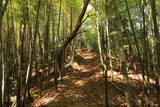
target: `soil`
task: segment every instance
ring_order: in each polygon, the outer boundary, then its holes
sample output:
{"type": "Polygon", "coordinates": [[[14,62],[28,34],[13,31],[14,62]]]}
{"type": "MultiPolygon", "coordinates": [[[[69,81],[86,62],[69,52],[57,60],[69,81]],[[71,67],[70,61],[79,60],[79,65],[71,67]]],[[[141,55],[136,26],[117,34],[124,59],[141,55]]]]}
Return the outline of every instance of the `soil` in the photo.
{"type": "MultiPolygon", "coordinates": [[[[69,69],[65,71],[66,73],[63,79],[63,81],[58,84],[58,90],[56,90],[54,86],[50,85],[53,84],[53,79],[48,80],[50,81],[45,81],[42,83],[44,88],[40,90],[39,91],[36,87],[32,89],[32,93],[34,101],[29,105],[27,106],[32,107],[84,107],[103,107],[104,101],[104,81],[103,74],[101,71],[100,66],[100,62],[99,57],[97,53],[85,50],[86,51],[77,50],[77,54],[75,58],[75,60],[72,64],[72,68],[69,69]]],[[[114,71],[108,70],[108,81],[109,79],[108,88],[108,95],[109,103],[110,107],[126,107],[126,103],[124,95],[125,84],[124,86],[123,81],[123,76],[121,72],[119,71],[114,71]],[[113,81],[111,77],[111,76],[113,73],[113,81]]],[[[136,74],[133,73],[129,75],[130,83],[130,88],[132,95],[132,100],[135,107],[142,107],[141,103],[143,103],[142,92],[142,79],[141,75],[136,73],[136,74]]],[[[156,106],[154,102],[154,80],[150,79],[150,89],[151,87],[153,97],[151,97],[151,101],[152,105],[156,106]]],[[[68,67],[66,64],[66,68],[68,67]]]]}

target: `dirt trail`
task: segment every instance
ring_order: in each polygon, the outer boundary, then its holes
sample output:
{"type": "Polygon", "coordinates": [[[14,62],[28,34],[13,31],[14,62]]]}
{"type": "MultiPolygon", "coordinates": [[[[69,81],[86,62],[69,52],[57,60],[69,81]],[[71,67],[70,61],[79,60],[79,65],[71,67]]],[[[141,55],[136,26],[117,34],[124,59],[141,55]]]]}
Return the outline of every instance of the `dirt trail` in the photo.
{"type": "Polygon", "coordinates": [[[96,54],[88,52],[83,53],[85,54],[79,53],[78,54],[80,55],[82,63],[81,64],[74,62],[73,65],[74,71],[67,72],[66,76],[64,77],[64,81],[58,85],[58,90],[56,91],[53,86],[53,88],[48,89],[44,91],[42,97],[36,99],[32,104],[34,106],[43,106],[41,105],[48,107],[86,107],[84,106],[93,107],[102,106],[103,102],[103,97],[102,95],[103,91],[102,87],[103,85],[101,72],[100,74],[99,70],[99,66],[98,59],[99,59],[96,55],[96,54]]]}
{"type": "MultiPolygon", "coordinates": [[[[79,57],[77,57],[77,63],[76,60],[73,66],[74,70],[72,71],[67,72],[63,82],[58,85],[58,90],[56,91],[54,87],[48,88],[42,91],[42,95],[35,99],[33,103],[31,105],[34,107],[101,107],[103,106],[104,92],[104,81],[101,73],[99,67],[99,58],[96,53],[88,52],[89,51],[84,52],[78,51],[77,53],[79,57]]],[[[109,102],[111,107],[124,107],[126,106],[124,96],[116,89],[109,83],[108,88],[109,86],[109,102]]],[[[123,82],[122,78],[116,78],[116,75],[115,78],[115,84],[123,89],[123,82]]],[[[139,93],[140,87],[134,84],[131,87],[133,92],[136,92],[135,95],[139,95],[142,93],[139,93]]],[[[120,74],[116,73],[117,76],[123,76],[120,74]]],[[[135,80],[134,83],[138,83],[135,80]]],[[[53,82],[52,79],[51,82],[53,82]]]]}

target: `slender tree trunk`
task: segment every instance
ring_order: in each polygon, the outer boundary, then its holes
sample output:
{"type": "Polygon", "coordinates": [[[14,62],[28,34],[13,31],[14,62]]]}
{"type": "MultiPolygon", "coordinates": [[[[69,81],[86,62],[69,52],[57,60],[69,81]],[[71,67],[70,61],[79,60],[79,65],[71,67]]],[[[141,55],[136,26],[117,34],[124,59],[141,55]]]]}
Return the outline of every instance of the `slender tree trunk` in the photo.
{"type": "Polygon", "coordinates": [[[12,50],[12,47],[11,49],[12,45],[11,42],[12,44],[12,36],[10,32],[11,32],[10,21],[9,17],[10,11],[8,11],[10,10],[6,11],[6,19],[7,23],[6,21],[7,27],[6,26],[7,29],[7,33],[6,37],[7,35],[6,42],[6,46],[5,57],[6,55],[5,60],[6,65],[5,68],[5,72],[6,70],[5,75],[5,82],[6,80],[5,85],[5,89],[6,87],[5,92],[6,95],[4,96],[7,98],[6,101],[5,100],[7,106],[10,106],[10,93],[9,93],[11,89],[10,85],[11,86],[10,76],[11,77],[12,76],[11,73],[12,73],[11,68],[12,63],[11,59],[12,53],[11,54],[12,50]]]}
{"type": "Polygon", "coordinates": [[[50,69],[49,64],[48,57],[49,59],[49,50],[50,46],[49,48],[50,44],[50,19],[51,5],[51,1],[49,0],[50,1],[46,1],[46,18],[47,16],[46,20],[46,24],[45,28],[46,26],[45,30],[45,34],[44,37],[45,35],[44,40],[44,64],[47,65],[48,69],[49,70],[46,72],[48,76],[50,74],[50,70],[49,69],[50,69]]]}
{"type": "Polygon", "coordinates": [[[128,44],[127,43],[126,40],[128,39],[124,38],[126,34],[124,36],[122,32],[122,42],[121,45],[122,43],[121,52],[121,56],[120,54],[121,58],[120,56],[121,60],[120,58],[121,62],[121,71],[123,72],[123,76],[125,87],[125,94],[127,105],[127,107],[133,107],[133,104],[131,100],[132,96],[131,95],[130,88],[129,84],[130,86],[129,81],[128,72],[128,68],[127,64],[128,66],[127,62],[128,64],[128,59],[127,48],[124,46],[128,44]]]}
{"type": "Polygon", "coordinates": [[[50,5],[50,1],[47,1],[46,6],[46,24],[45,35],[44,39],[45,37],[44,42],[44,50],[45,48],[44,55],[44,62],[47,63],[48,63],[48,54],[49,50],[50,36],[50,11],[51,13],[50,8],[51,8],[50,5]]]}
{"type": "Polygon", "coordinates": [[[112,72],[112,82],[113,80],[113,73],[112,69],[113,71],[113,66],[111,56],[112,56],[111,53],[111,43],[110,45],[111,41],[109,34],[109,20],[110,19],[106,18],[106,34],[107,40],[107,44],[108,48],[107,46],[108,51],[107,55],[108,54],[109,61],[109,65],[112,72]]]}
{"type": "Polygon", "coordinates": [[[37,9],[36,19],[35,28],[33,40],[32,39],[32,32],[31,28],[32,29],[30,25],[30,19],[28,14],[30,13],[27,13],[27,18],[29,25],[29,37],[30,35],[29,39],[30,37],[29,44],[30,44],[29,47],[29,62],[28,64],[26,77],[25,81],[25,85],[23,97],[24,97],[23,100],[23,106],[25,106],[26,94],[28,91],[28,97],[31,101],[32,98],[31,97],[30,91],[31,75],[33,68],[33,64],[36,59],[35,60],[36,56],[35,58],[36,54],[35,56],[36,52],[35,53],[36,49],[35,51],[36,47],[36,43],[38,31],[39,25],[39,17],[41,2],[41,0],[38,0],[37,9]]]}
{"type": "Polygon", "coordinates": [[[157,15],[156,4],[156,0],[150,0],[152,14],[153,24],[154,30],[154,34],[158,41],[156,45],[156,50],[155,48],[156,52],[157,60],[156,66],[157,64],[156,71],[156,78],[157,92],[157,100],[159,107],[160,105],[160,81],[159,83],[160,79],[159,81],[160,75],[159,71],[160,73],[160,38],[159,29],[157,21],[157,15]]]}
{"type": "MultiPolygon", "coordinates": [[[[113,70],[113,66],[111,56],[111,40],[109,34],[109,21],[107,13],[107,5],[108,1],[107,3],[108,0],[105,0],[105,8],[106,22],[106,32],[107,44],[108,48],[107,46],[108,52],[108,54],[107,52],[109,60],[109,64],[111,71],[113,70]]],[[[113,71],[112,73],[112,82],[113,80],[113,71]]]]}
{"type": "Polygon", "coordinates": [[[59,41],[60,35],[60,29],[61,25],[60,27],[61,23],[61,12],[62,4],[62,0],[60,0],[59,9],[59,15],[58,20],[58,24],[57,37],[59,41]]]}
{"type": "MultiPolygon", "coordinates": [[[[6,10],[9,0],[3,0],[5,1],[1,0],[0,1],[0,50],[1,48],[0,53],[0,59],[3,59],[2,56],[3,58],[3,47],[2,44],[3,46],[2,39],[2,20],[6,10]]],[[[1,60],[0,60],[0,64],[2,64],[2,67],[1,65],[0,70],[2,70],[2,73],[0,75],[0,79],[3,79],[3,75],[4,77],[3,72],[3,63],[5,63],[1,60]]],[[[3,94],[1,93],[0,96],[1,101],[0,102],[0,106],[4,106],[3,105],[4,102],[2,102],[3,100],[3,94]]],[[[1,90],[0,88],[1,92],[4,92],[3,91],[3,88],[2,90],[3,86],[2,86],[1,90]]],[[[0,84],[1,84],[5,81],[2,82],[1,80],[0,84]]]]}
{"type": "Polygon", "coordinates": [[[4,99],[5,93],[4,94],[5,90],[5,68],[4,59],[4,55],[2,54],[1,58],[2,56],[2,100],[1,98],[2,103],[2,107],[4,107],[4,103],[5,103],[4,99]]]}
{"type": "Polygon", "coordinates": [[[148,48],[147,49],[148,45],[147,47],[147,40],[148,42],[147,37],[146,26],[146,22],[145,7],[146,1],[144,0],[142,0],[142,10],[143,24],[143,34],[142,32],[143,36],[144,48],[144,59],[145,63],[144,67],[147,75],[147,85],[146,83],[147,86],[145,87],[149,88],[147,90],[148,95],[147,93],[146,98],[148,100],[147,103],[148,106],[150,106],[150,99],[149,84],[149,71],[148,67],[149,69],[148,64],[148,50],[147,52],[148,48]]]}
{"type": "Polygon", "coordinates": [[[100,18],[99,13],[99,0],[96,0],[96,19],[97,31],[98,41],[98,45],[100,57],[101,63],[103,67],[104,77],[105,82],[104,83],[105,88],[104,93],[105,94],[104,97],[104,107],[109,107],[108,98],[108,82],[107,69],[106,64],[104,62],[103,52],[101,44],[100,29],[100,28],[99,24],[100,26],[99,21],[100,23],[99,16],[100,18]]]}
{"type": "MultiPolygon", "coordinates": [[[[72,64],[74,59],[75,49],[74,51],[75,45],[75,41],[73,41],[71,42],[71,46],[70,50],[71,48],[71,53],[70,64],[72,64]]],[[[72,33],[73,27],[73,10],[71,6],[70,12],[71,10],[70,19],[70,35],[72,33]]]]}
{"type": "Polygon", "coordinates": [[[82,21],[87,9],[88,5],[90,1],[91,0],[84,0],[84,4],[83,7],[82,12],[81,12],[77,22],[75,28],[68,38],[66,38],[62,46],[57,49],[55,57],[57,62],[58,67],[60,72],[62,71],[62,65],[64,64],[63,55],[65,51],[65,50],[68,45],[77,35],[77,33],[82,24],[83,21],[82,21]]]}
{"type": "Polygon", "coordinates": [[[143,86],[145,99],[146,107],[150,107],[149,100],[148,95],[149,97],[148,93],[148,89],[146,80],[145,75],[144,69],[144,65],[142,61],[140,50],[138,43],[138,42],[135,31],[132,20],[131,15],[129,9],[127,0],[125,0],[125,6],[126,4],[127,11],[129,18],[132,31],[135,43],[137,51],[138,56],[140,61],[140,66],[143,80],[143,86]]]}
{"type": "Polygon", "coordinates": [[[24,70],[23,66],[24,60],[24,53],[23,55],[24,47],[24,40],[26,25],[27,24],[22,22],[20,29],[20,43],[18,49],[19,49],[18,60],[18,65],[19,67],[17,81],[17,105],[18,107],[23,105],[21,105],[22,103],[22,99],[23,88],[22,85],[23,87],[22,83],[23,85],[22,80],[23,82],[22,74],[24,71],[22,70],[24,70]]]}
{"type": "MultiPolygon", "coordinates": [[[[26,105],[25,106],[26,102],[26,96],[27,90],[29,92],[28,88],[29,90],[29,86],[28,82],[31,78],[30,70],[31,64],[30,66],[31,62],[31,40],[30,40],[32,35],[31,32],[31,28],[29,14],[29,10],[30,10],[29,6],[29,2],[26,2],[27,7],[24,9],[28,10],[24,12],[24,13],[26,17],[26,22],[28,25],[28,29],[27,27],[28,34],[27,32],[28,36],[27,34],[28,38],[28,66],[26,72],[25,82],[23,95],[23,99],[22,106],[25,107],[26,105]]],[[[29,96],[28,94],[28,99],[30,99],[29,96]]]]}
{"type": "MultiPolygon", "coordinates": [[[[2,49],[2,20],[0,20],[0,48],[2,49]]],[[[0,89],[1,94],[0,92],[0,98],[1,102],[0,100],[0,106],[2,106],[2,86],[0,89]]],[[[2,66],[2,51],[1,49],[0,52],[0,63],[2,66]]],[[[0,84],[2,84],[2,75],[4,74],[0,73],[0,84]]],[[[1,72],[2,71],[2,67],[1,65],[0,68],[1,72]]]]}
{"type": "MultiPolygon", "coordinates": [[[[56,44],[57,40],[56,42],[57,38],[56,40],[55,26],[55,16],[54,18],[55,13],[53,11],[52,16],[52,24],[53,22],[52,27],[52,34],[53,36],[52,40],[53,38],[52,42],[53,40],[52,46],[53,44],[53,54],[52,52],[53,56],[52,55],[53,63],[53,70],[54,80],[54,84],[56,91],[57,89],[57,87],[58,81],[57,81],[59,73],[58,75],[58,72],[57,67],[56,60],[54,56],[56,52],[55,53],[57,45],[56,44]]],[[[52,7],[54,6],[53,4],[52,7]]]]}

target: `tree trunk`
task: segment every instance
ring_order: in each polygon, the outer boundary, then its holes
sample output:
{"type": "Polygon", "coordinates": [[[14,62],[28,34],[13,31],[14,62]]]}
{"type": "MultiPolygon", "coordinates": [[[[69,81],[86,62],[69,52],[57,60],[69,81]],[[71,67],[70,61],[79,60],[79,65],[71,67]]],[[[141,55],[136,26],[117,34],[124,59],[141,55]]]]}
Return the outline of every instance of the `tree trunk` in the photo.
{"type": "Polygon", "coordinates": [[[124,35],[122,35],[122,41],[121,45],[122,43],[121,52],[121,56],[120,54],[121,58],[120,56],[121,60],[120,58],[121,64],[121,70],[123,73],[123,77],[125,88],[125,94],[127,105],[127,107],[133,107],[133,104],[131,100],[132,96],[131,95],[129,83],[128,71],[128,67],[127,64],[128,66],[127,62],[128,63],[127,48],[124,46],[127,45],[126,40],[126,38],[124,38],[126,34],[124,35]]]}
{"type": "Polygon", "coordinates": [[[46,23],[45,35],[44,39],[44,64],[48,63],[48,56],[49,46],[50,40],[49,42],[50,38],[49,40],[50,34],[50,1],[48,1],[46,5],[47,5],[46,10],[46,15],[47,13],[46,18],[47,16],[46,23]]]}
{"type": "Polygon", "coordinates": [[[36,47],[36,43],[38,31],[39,25],[39,17],[41,2],[41,0],[38,0],[37,11],[36,15],[36,19],[35,19],[36,21],[35,26],[34,37],[32,41],[32,32],[31,28],[30,23],[29,13],[27,13],[27,19],[29,26],[29,36],[30,36],[29,40],[30,38],[29,43],[29,61],[28,65],[27,70],[25,81],[25,86],[23,96],[24,97],[23,100],[23,106],[25,106],[26,94],[28,90],[28,98],[31,100],[32,99],[30,93],[30,87],[31,79],[31,75],[33,68],[33,64],[36,59],[35,60],[36,56],[35,58],[36,54],[35,56],[36,52],[35,51],[36,47]]]}
{"type": "Polygon", "coordinates": [[[0,78],[2,81],[1,80],[0,84],[2,84],[2,87],[0,88],[1,94],[0,93],[0,98],[1,102],[0,100],[0,106],[3,106],[4,104],[4,81],[5,83],[4,79],[5,81],[4,74],[4,60],[1,59],[4,59],[3,51],[2,50],[4,49],[3,46],[2,40],[3,42],[2,37],[2,20],[6,10],[9,0],[5,0],[5,1],[0,0],[0,50],[1,48],[0,53],[0,63],[2,66],[1,65],[0,70],[2,70],[2,73],[0,74],[0,78]]]}
{"type": "Polygon", "coordinates": [[[60,29],[61,25],[60,27],[61,23],[61,12],[62,4],[62,0],[60,0],[59,9],[59,15],[58,20],[58,24],[57,37],[59,42],[60,36],[60,29]]]}
{"type": "Polygon", "coordinates": [[[140,64],[141,72],[143,80],[143,86],[145,99],[146,107],[150,107],[149,100],[148,95],[149,97],[148,93],[148,89],[147,85],[148,87],[145,76],[144,65],[142,61],[140,50],[138,43],[138,42],[135,31],[132,20],[131,15],[129,9],[127,0],[125,0],[125,4],[127,9],[128,16],[130,21],[131,28],[133,35],[135,43],[138,56],[139,60],[140,60],[140,64]]]}
{"type": "Polygon", "coordinates": [[[104,93],[104,107],[109,107],[108,98],[108,82],[107,69],[106,65],[104,61],[104,57],[103,54],[104,50],[102,50],[102,48],[101,44],[102,46],[100,34],[100,29],[99,24],[100,26],[99,21],[100,23],[99,16],[100,18],[99,13],[99,0],[96,0],[96,19],[97,31],[98,41],[98,45],[100,57],[101,63],[103,67],[103,70],[102,68],[104,75],[104,81],[105,79],[104,84],[105,88],[104,93]]]}
{"type": "Polygon", "coordinates": [[[155,36],[158,41],[156,45],[156,50],[155,48],[156,52],[157,60],[156,66],[157,64],[156,71],[156,79],[157,93],[157,102],[160,107],[160,81],[159,83],[160,79],[159,81],[160,76],[160,72],[159,74],[160,68],[160,40],[159,29],[157,21],[157,15],[156,4],[156,0],[150,0],[152,15],[154,30],[154,34],[155,36]]]}
{"type": "Polygon", "coordinates": [[[91,0],[84,0],[84,4],[83,7],[82,12],[81,12],[77,22],[75,28],[68,38],[66,39],[65,40],[62,46],[57,49],[55,57],[58,65],[59,71],[62,72],[62,64],[64,63],[63,59],[63,55],[65,51],[65,50],[68,45],[77,35],[77,33],[82,24],[82,21],[87,9],[88,5],[90,1],[91,0]]]}
{"type": "Polygon", "coordinates": [[[4,59],[4,55],[2,54],[1,58],[2,56],[2,88],[1,86],[2,90],[2,100],[1,98],[2,103],[2,107],[4,107],[5,100],[4,99],[5,95],[4,97],[5,93],[4,94],[5,90],[5,68],[4,59]]]}
{"type": "MultiPolygon", "coordinates": [[[[71,44],[71,48],[70,49],[71,51],[71,55],[70,58],[71,56],[70,60],[70,64],[72,64],[74,59],[75,49],[75,41],[72,41],[71,44]]],[[[70,19],[70,35],[72,33],[73,27],[73,10],[71,6],[71,10],[70,8],[71,12],[70,19]]]]}
{"type": "Polygon", "coordinates": [[[148,48],[147,44],[148,38],[147,39],[146,25],[146,20],[145,7],[146,1],[144,0],[142,0],[142,10],[143,24],[143,34],[142,32],[143,36],[142,35],[143,40],[144,44],[143,42],[144,50],[144,52],[143,53],[145,65],[144,66],[146,72],[147,78],[147,85],[146,83],[147,86],[145,87],[149,88],[147,90],[148,95],[147,93],[146,97],[147,101],[148,99],[147,104],[149,107],[151,103],[150,104],[150,99],[149,86],[150,82],[149,84],[149,71],[148,67],[149,69],[148,64],[148,51],[146,50],[148,50],[147,46],[148,48]]]}

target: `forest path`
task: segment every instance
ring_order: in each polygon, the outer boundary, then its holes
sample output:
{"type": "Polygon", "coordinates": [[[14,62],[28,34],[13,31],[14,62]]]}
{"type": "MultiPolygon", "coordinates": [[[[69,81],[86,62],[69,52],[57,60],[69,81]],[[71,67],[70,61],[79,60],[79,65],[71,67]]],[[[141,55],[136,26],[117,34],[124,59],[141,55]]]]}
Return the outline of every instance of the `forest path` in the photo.
{"type": "MultiPolygon", "coordinates": [[[[100,65],[99,56],[95,53],[87,51],[78,50],[77,52],[77,56],[75,57],[75,61],[73,64],[71,71],[67,71],[66,75],[64,76],[64,80],[63,82],[58,84],[58,90],[55,90],[54,86],[44,89],[39,97],[35,99],[33,103],[31,105],[34,107],[101,107],[103,106],[104,96],[104,80],[102,76],[103,76],[99,66],[100,65]]],[[[126,105],[124,97],[118,90],[114,88],[112,84],[109,81],[108,87],[109,95],[109,103],[111,107],[125,107],[126,105]]],[[[129,77],[133,77],[131,89],[132,89],[133,95],[140,95],[139,91],[141,88],[141,86],[137,84],[141,83],[137,81],[140,79],[136,76],[132,75],[129,77]]],[[[123,78],[122,74],[118,72],[114,72],[114,83],[123,90],[124,89],[123,78]]],[[[49,81],[53,84],[53,79],[49,81]]]]}
{"type": "Polygon", "coordinates": [[[58,85],[58,90],[56,91],[54,87],[51,88],[43,91],[42,93],[42,97],[35,99],[35,101],[31,104],[34,106],[43,106],[41,105],[48,107],[84,107],[88,105],[88,107],[101,107],[103,103],[103,85],[102,74],[99,70],[99,63],[97,54],[90,52],[86,51],[84,52],[78,51],[77,53],[78,57],[76,57],[76,60],[78,60],[78,62],[74,62],[72,67],[73,67],[72,71],[67,72],[63,82],[58,85]]]}

